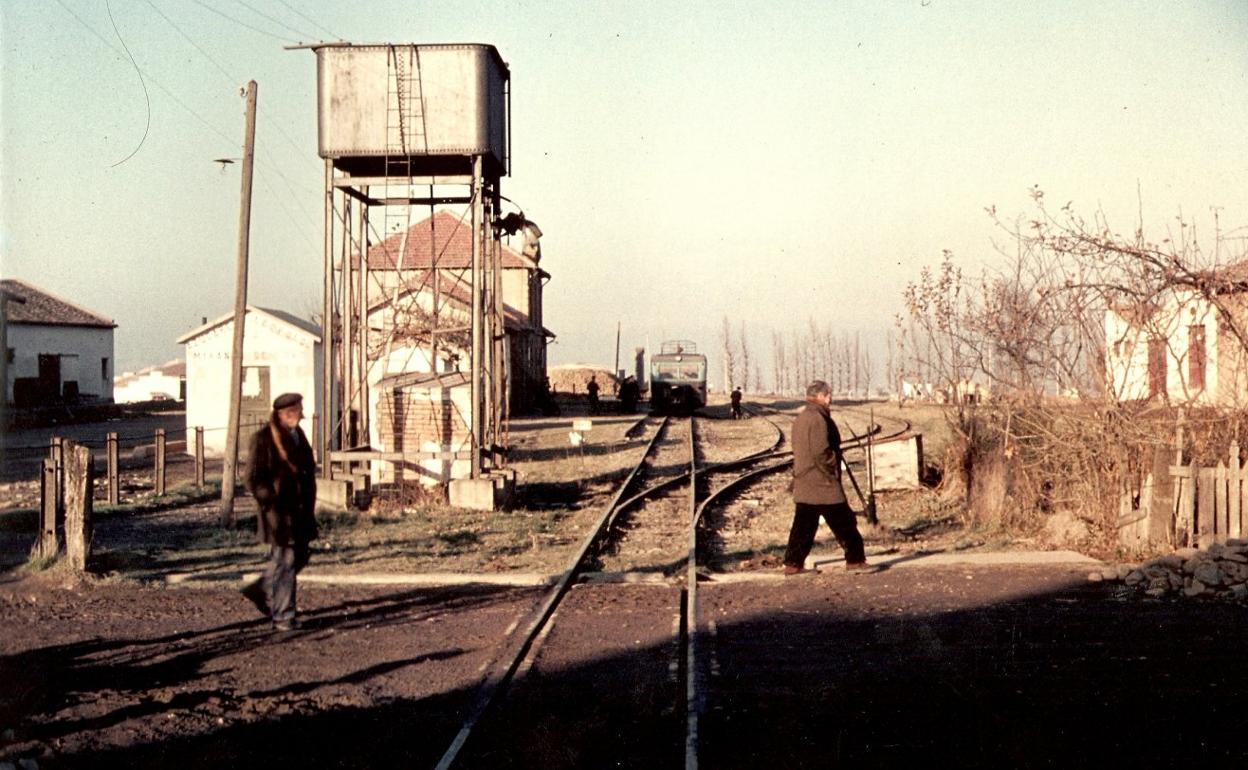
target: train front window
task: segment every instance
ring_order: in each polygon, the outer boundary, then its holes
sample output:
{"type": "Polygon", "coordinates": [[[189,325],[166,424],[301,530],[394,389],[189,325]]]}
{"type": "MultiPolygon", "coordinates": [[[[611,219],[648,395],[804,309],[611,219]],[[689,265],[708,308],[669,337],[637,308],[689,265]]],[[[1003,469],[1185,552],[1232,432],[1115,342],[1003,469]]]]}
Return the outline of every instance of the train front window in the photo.
{"type": "Polygon", "coordinates": [[[652,368],[652,379],[661,380],[672,380],[679,379],[680,375],[680,364],[676,363],[655,363],[652,368]]]}
{"type": "Polygon", "coordinates": [[[651,377],[655,380],[662,381],[696,381],[704,378],[704,365],[700,362],[658,362],[652,365],[651,377]]]}

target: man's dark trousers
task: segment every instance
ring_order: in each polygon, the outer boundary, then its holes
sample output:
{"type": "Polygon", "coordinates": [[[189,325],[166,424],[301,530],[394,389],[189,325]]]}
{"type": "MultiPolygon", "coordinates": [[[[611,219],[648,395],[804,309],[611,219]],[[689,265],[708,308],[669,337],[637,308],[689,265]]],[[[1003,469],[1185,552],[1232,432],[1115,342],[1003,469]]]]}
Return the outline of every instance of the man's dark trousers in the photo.
{"type": "Polygon", "coordinates": [[[270,558],[264,577],[269,592],[272,620],[276,622],[288,621],[294,618],[296,613],[296,576],[309,561],[309,546],[305,543],[297,543],[292,546],[286,547],[275,545],[271,546],[270,558]]]}
{"type": "Polygon", "coordinates": [[[784,565],[803,566],[813,545],[820,517],[826,521],[844,552],[847,565],[865,562],[864,542],[857,528],[854,512],[846,502],[832,504],[796,503],[793,523],[784,559],[784,565]]]}

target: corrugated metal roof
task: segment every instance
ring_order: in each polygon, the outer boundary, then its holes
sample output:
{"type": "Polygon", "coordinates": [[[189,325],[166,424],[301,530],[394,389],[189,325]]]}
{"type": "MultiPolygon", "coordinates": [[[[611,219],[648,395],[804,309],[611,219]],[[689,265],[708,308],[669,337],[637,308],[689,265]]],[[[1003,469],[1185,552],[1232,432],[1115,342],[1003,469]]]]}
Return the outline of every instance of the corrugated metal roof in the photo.
{"type": "Polygon", "coordinates": [[[21,301],[7,303],[6,317],[7,323],[112,328],[118,326],[114,321],[18,279],[2,279],[0,286],[8,296],[17,298],[21,301]]]}

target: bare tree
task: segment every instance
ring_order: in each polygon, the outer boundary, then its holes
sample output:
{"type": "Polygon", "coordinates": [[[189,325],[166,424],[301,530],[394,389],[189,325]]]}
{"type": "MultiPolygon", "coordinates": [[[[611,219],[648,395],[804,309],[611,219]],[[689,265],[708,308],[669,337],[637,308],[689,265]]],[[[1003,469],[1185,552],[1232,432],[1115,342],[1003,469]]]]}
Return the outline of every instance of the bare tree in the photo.
{"type": "MultiPolygon", "coordinates": [[[[945,472],[966,494],[969,518],[995,516],[1005,523],[1063,508],[1094,524],[1107,540],[1115,537],[1121,494],[1126,481],[1174,429],[1168,399],[1190,399],[1204,387],[1205,328],[1216,328],[1219,339],[1217,398],[1248,398],[1248,272],[1242,267],[1248,254],[1243,239],[1225,239],[1217,232],[1212,254],[1201,249],[1192,226],[1179,217],[1162,238],[1146,238],[1142,220],[1127,236],[1115,231],[1101,211],[1086,220],[1068,204],[1055,213],[1046,208],[1043,191],[1033,187],[1030,215],[1010,221],[999,219],[995,207],[987,211],[1006,238],[998,248],[1001,267],[974,278],[964,275],[947,251],[936,270],[925,269],[904,293],[909,324],[899,329],[902,369],[939,382],[954,407],[948,411],[961,455],[945,472]],[[986,387],[991,387],[991,400],[983,403],[986,387]]],[[[1207,436],[1221,430],[1227,444],[1246,414],[1225,412],[1207,417],[1207,436]]],[[[1189,439],[1185,453],[1224,454],[1226,447],[1189,439]]],[[[1199,430],[1189,414],[1189,437],[1199,430]]]]}
{"type": "Polygon", "coordinates": [[[734,378],[736,363],[733,347],[730,323],[726,314],[722,319],[721,336],[723,359],[725,392],[732,390],[735,382],[734,378]]]}
{"type": "Polygon", "coordinates": [[[739,348],[741,356],[741,386],[744,391],[748,391],[750,386],[750,356],[747,332],[746,327],[746,322],[742,319],[739,326],[739,348]]]}

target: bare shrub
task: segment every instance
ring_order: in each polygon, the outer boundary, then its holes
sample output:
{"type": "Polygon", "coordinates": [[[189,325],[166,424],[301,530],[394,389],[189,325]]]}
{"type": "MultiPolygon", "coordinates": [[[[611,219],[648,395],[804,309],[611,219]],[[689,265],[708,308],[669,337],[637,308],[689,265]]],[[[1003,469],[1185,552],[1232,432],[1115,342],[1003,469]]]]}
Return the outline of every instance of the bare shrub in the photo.
{"type": "Polygon", "coordinates": [[[1242,239],[1218,238],[1211,257],[1201,250],[1192,227],[1182,221],[1160,241],[1147,240],[1141,224],[1127,238],[1115,232],[1100,212],[1086,221],[1068,204],[1055,215],[1046,209],[1043,191],[1032,189],[1033,214],[1009,224],[987,210],[1007,238],[998,249],[1002,266],[973,279],[965,275],[947,251],[937,269],[926,269],[905,290],[906,316],[898,319],[898,377],[934,383],[954,435],[944,467],[944,494],[962,497],[967,524],[1022,533],[1036,532],[1050,515],[1072,516],[1088,525],[1094,539],[1107,544],[1115,535],[1120,499],[1150,471],[1156,450],[1174,445],[1177,424],[1183,424],[1182,461],[1210,465],[1226,461],[1231,443],[1239,439],[1248,403],[1248,373],[1244,330],[1248,325],[1248,269],[1242,239]],[[1189,315],[1217,335],[1221,381],[1207,390],[1203,381],[1204,349],[1175,343],[1177,332],[1190,331],[1189,315]],[[1131,378],[1137,342],[1160,354],[1162,377],[1131,378]],[[1179,413],[1178,404],[1217,403],[1179,413]],[[1233,246],[1238,249],[1231,265],[1219,265],[1233,246]],[[1167,361],[1179,374],[1165,379],[1167,361]]]}

